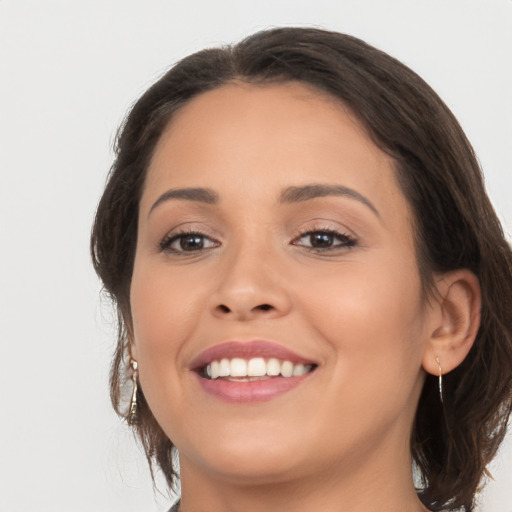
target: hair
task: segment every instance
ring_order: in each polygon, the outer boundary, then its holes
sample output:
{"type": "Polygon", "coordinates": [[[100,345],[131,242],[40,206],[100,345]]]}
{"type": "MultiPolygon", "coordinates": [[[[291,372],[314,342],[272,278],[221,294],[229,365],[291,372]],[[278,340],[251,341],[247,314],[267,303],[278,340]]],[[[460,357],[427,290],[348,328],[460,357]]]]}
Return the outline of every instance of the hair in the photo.
{"type": "MultiPolygon", "coordinates": [[[[418,266],[425,292],[432,293],[434,273],[466,268],[478,276],[482,296],[481,325],[472,348],[462,364],[444,377],[444,403],[439,400],[436,377],[428,374],[419,402],[412,432],[410,449],[419,478],[417,493],[423,504],[431,510],[473,510],[477,489],[505,434],[512,405],[512,252],[505,239],[499,222],[485,191],[482,174],[473,150],[454,116],[434,91],[416,74],[396,59],[354,37],[314,28],[278,28],[257,33],[234,45],[200,51],[183,59],[147,90],[131,109],[118,133],[115,159],[95,217],[91,240],[91,248],[94,267],[114,305],[118,316],[118,338],[111,369],[111,396],[115,411],[126,417],[122,390],[129,378],[127,370],[131,335],[130,287],[136,247],[139,203],[148,167],[157,142],[178,109],[198,95],[229,83],[240,82],[256,85],[297,81],[310,85],[338,100],[355,114],[378,147],[393,158],[400,187],[412,207],[418,266]]],[[[171,487],[177,483],[177,472],[173,461],[174,447],[154,418],[139,386],[138,392],[139,416],[134,428],[140,439],[151,467],[160,467],[171,487]]]]}

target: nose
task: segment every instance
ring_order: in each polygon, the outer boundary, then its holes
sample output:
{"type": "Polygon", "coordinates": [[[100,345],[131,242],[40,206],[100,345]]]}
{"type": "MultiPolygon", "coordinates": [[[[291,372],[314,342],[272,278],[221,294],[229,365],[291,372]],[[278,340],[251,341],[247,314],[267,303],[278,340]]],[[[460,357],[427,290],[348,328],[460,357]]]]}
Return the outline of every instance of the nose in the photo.
{"type": "Polygon", "coordinates": [[[214,316],[221,319],[243,321],[278,318],[288,314],[291,308],[291,300],[288,287],[286,285],[286,278],[277,257],[247,250],[235,254],[223,261],[216,280],[216,288],[210,297],[211,310],[214,316]]]}

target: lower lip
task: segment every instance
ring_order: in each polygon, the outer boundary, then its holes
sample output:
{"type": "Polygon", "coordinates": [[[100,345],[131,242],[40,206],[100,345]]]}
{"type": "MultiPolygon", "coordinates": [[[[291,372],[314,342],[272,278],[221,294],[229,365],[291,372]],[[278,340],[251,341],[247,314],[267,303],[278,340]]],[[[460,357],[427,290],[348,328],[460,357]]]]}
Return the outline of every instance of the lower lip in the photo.
{"type": "Polygon", "coordinates": [[[224,401],[234,403],[251,403],[268,401],[276,397],[294,389],[306,380],[313,372],[310,372],[301,376],[285,378],[281,377],[274,377],[266,380],[247,382],[240,382],[221,379],[205,379],[195,372],[195,375],[204,391],[209,394],[224,401]]]}

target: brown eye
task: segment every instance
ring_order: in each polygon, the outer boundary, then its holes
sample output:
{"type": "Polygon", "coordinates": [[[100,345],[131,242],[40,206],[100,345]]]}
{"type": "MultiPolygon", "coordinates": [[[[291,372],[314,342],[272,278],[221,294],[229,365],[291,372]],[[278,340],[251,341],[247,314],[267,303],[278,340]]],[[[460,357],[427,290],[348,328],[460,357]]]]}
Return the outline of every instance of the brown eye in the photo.
{"type": "Polygon", "coordinates": [[[322,231],[311,231],[303,234],[293,242],[293,245],[297,245],[316,250],[323,250],[321,249],[329,250],[345,248],[349,248],[355,245],[356,241],[348,235],[334,231],[328,231],[324,230],[322,231]]]}
{"type": "Polygon", "coordinates": [[[201,236],[193,234],[194,235],[189,235],[181,236],[178,240],[179,248],[185,251],[192,251],[202,249],[204,246],[204,238],[201,236]]]}
{"type": "Polygon", "coordinates": [[[160,250],[174,253],[197,252],[219,246],[217,242],[200,233],[181,233],[179,234],[171,235],[165,238],[160,244],[160,250]]]}
{"type": "Polygon", "coordinates": [[[313,233],[309,235],[310,239],[310,245],[317,248],[324,247],[330,247],[333,245],[335,236],[331,233],[313,233]]]}

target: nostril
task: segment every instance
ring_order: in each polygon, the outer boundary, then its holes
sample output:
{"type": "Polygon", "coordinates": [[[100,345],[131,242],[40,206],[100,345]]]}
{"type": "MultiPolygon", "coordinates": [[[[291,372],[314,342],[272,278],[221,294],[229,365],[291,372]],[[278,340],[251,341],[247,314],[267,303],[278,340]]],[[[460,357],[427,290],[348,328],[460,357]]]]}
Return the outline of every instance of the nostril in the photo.
{"type": "Polygon", "coordinates": [[[237,316],[245,317],[248,314],[260,312],[265,312],[274,311],[275,307],[267,303],[263,303],[246,309],[241,305],[230,308],[230,307],[224,304],[218,304],[216,307],[216,311],[224,316],[233,313],[237,316]]]}

